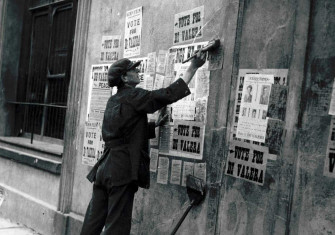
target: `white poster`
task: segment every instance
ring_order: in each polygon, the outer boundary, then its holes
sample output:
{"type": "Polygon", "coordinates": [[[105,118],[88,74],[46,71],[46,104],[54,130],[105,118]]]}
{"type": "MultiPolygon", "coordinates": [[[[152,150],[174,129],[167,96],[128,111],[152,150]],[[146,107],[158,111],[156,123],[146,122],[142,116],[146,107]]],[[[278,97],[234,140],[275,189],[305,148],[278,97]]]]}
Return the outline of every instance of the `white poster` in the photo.
{"type": "Polygon", "coordinates": [[[329,115],[335,115],[335,77],[334,80],[332,89],[331,100],[329,110],[329,115]]]}
{"type": "Polygon", "coordinates": [[[150,153],[150,170],[151,172],[155,172],[157,171],[158,155],[158,149],[151,148],[150,153]]]}
{"type": "Polygon", "coordinates": [[[230,144],[229,149],[230,149],[227,161],[226,167],[225,174],[254,183],[259,185],[263,185],[265,176],[266,170],[268,151],[264,152],[264,146],[251,145],[247,143],[235,141],[230,144]]]}
{"type": "Polygon", "coordinates": [[[91,75],[89,95],[88,106],[88,120],[93,121],[102,121],[107,102],[111,95],[111,90],[108,84],[108,74],[107,76],[109,65],[101,64],[99,65],[92,65],[92,70],[91,75]]]}
{"type": "Polygon", "coordinates": [[[185,162],[184,160],[183,169],[182,182],[182,186],[186,187],[186,179],[187,175],[193,175],[194,169],[194,163],[192,162],[185,162]]]}
{"type": "Polygon", "coordinates": [[[165,157],[159,157],[158,168],[157,179],[157,183],[163,184],[167,184],[169,175],[169,158],[165,157]]]}
{"type": "Polygon", "coordinates": [[[124,47],[124,55],[122,55],[126,58],[135,56],[140,55],[141,39],[142,17],[142,6],[135,9],[126,12],[125,28],[124,47]]]}
{"type": "Polygon", "coordinates": [[[187,101],[181,100],[174,103],[172,105],[173,110],[172,117],[174,119],[185,120],[189,120],[193,121],[195,118],[196,102],[194,101],[187,101]]]}
{"type": "Polygon", "coordinates": [[[97,161],[101,154],[101,149],[99,149],[100,145],[101,145],[100,141],[101,137],[100,138],[101,132],[101,122],[97,121],[89,121],[85,122],[85,127],[84,142],[83,147],[82,164],[87,165],[93,166],[97,161]]]}
{"type": "Polygon", "coordinates": [[[112,64],[114,62],[120,59],[121,47],[121,35],[112,35],[110,36],[102,36],[102,44],[100,58],[101,62],[107,62],[112,64]]]}
{"type": "Polygon", "coordinates": [[[164,78],[164,75],[158,74],[156,74],[154,84],[153,90],[157,90],[158,89],[163,88],[164,80],[165,76],[164,78]]]}
{"type": "Polygon", "coordinates": [[[174,123],[172,137],[172,141],[170,144],[170,149],[169,154],[175,156],[196,159],[202,159],[203,155],[204,131],[205,125],[202,123],[192,121],[188,121],[176,120],[174,123]]]}
{"type": "Polygon", "coordinates": [[[157,65],[156,72],[162,74],[166,73],[165,72],[166,61],[167,57],[167,52],[169,51],[165,50],[159,50],[157,58],[157,65]]]}
{"type": "Polygon", "coordinates": [[[171,167],[171,171],[170,182],[171,184],[175,184],[180,185],[181,175],[182,161],[180,160],[172,160],[171,167]]]}
{"type": "Polygon", "coordinates": [[[194,168],[194,176],[199,178],[203,180],[205,183],[206,181],[206,163],[195,163],[194,168]]]}
{"type": "Polygon", "coordinates": [[[274,75],[258,74],[247,74],[244,79],[244,83],[239,114],[236,136],[238,138],[246,139],[263,143],[265,142],[267,123],[267,113],[270,94],[271,86],[274,82],[274,75]]]}
{"type": "Polygon", "coordinates": [[[181,43],[191,41],[197,38],[197,39],[202,37],[203,33],[202,31],[204,18],[204,6],[201,6],[190,10],[179,13],[175,15],[174,24],[174,37],[173,44],[181,43]]]}

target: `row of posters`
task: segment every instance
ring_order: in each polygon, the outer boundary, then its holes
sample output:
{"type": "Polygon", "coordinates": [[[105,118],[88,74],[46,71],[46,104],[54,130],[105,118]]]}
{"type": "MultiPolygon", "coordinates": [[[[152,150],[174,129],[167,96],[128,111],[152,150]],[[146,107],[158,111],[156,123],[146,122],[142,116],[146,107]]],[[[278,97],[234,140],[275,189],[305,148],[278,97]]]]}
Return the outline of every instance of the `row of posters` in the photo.
{"type": "Polygon", "coordinates": [[[181,159],[171,159],[171,164],[169,158],[164,156],[160,155],[158,149],[151,148],[150,153],[150,171],[157,173],[157,183],[164,184],[169,184],[167,183],[179,185],[186,187],[186,175],[193,175],[201,179],[206,183],[206,163],[198,163],[180,160],[181,159]]]}
{"type": "MultiPolygon", "coordinates": [[[[174,24],[173,45],[190,42],[202,38],[203,33],[202,33],[204,17],[204,5],[193,9],[175,14],[174,19],[174,24]]],[[[138,56],[141,54],[142,37],[141,36],[143,16],[143,8],[142,6],[126,12],[125,27],[124,39],[123,54],[123,58],[128,58],[138,56]]],[[[102,44],[100,58],[100,62],[112,63],[119,59],[121,55],[121,35],[102,36],[102,44]]],[[[159,63],[156,72],[163,73],[160,66],[163,63],[159,63]]],[[[158,56],[158,58],[158,64],[160,61],[158,56]]]]}

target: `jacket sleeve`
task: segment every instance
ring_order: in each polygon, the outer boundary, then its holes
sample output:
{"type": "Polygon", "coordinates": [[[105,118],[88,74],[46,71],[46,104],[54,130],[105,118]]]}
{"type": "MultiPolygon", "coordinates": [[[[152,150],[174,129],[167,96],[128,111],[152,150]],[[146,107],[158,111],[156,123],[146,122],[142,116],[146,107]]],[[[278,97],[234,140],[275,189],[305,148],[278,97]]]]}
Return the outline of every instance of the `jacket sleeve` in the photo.
{"type": "Polygon", "coordinates": [[[130,97],[128,101],[133,107],[136,111],[144,113],[153,113],[163,107],[167,105],[175,102],[185,97],[191,93],[186,83],[181,78],[176,81],[166,88],[150,91],[145,90],[140,88],[136,88],[134,94],[130,97]]]}
{"type": "Polygon", "coordinates": [[[155,128],[155,122],[149,122],[148,125],[148,138],[151,139],[156,137],[155,128]]]}

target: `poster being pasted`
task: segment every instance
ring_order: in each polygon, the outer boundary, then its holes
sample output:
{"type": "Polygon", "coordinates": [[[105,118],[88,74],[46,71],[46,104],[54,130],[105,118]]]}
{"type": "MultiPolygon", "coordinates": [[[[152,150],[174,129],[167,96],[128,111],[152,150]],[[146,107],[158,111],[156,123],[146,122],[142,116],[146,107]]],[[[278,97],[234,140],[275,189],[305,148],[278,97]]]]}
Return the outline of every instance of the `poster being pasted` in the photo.
{"type": "Polygon", "coordinates": [[[102,36],[102,43],[100,57],[100,61],[103,62],[107,62],[112,64],[114,62],[120,59],[121,47],[121,35],[113,35],[109,36],[102,36]]]}
{"type": "Polygon", "coordinates": [[[247,74],[245,77],[241,100],[241,106],[240,106],[238,122],[236,134],[237,138],[241,138],[264,143],[266,134],[267,122],[267,112],[271,88],[274,81],[274,75],[258,74],[247,74]]]}
{"type": "Polygon", "coordinates": [[[125,28],[124,45],[124,53],[123,57],[127,58],[135,56],[140,55],[141,40],[142,16],[142,6],[137,8],[136,8],[126,12],[125,28]]]}
{"type": "Polygon", "coordinates": [[[226,166],[225,174],[254,183],[259,185],[263,185],[264,183],[265,174],[267,162],[267,158],[268,152],[264,151],[264,147],[260,146],[253,146],[243,142],[237,141],[233,141],[235,142],[230,143],[229,149],[229,153],[226,166]]]}
{"type": "Polygon", "coordinates": [[[204,13],[204,6],[200,6],[191,10],[181,12],[175,15],[174,22],[174,37],[173,44],[181,43],[191,41],[197,38],[197,39],[202,37],[203,36],[202,27],[203,29],[204,13]]]}

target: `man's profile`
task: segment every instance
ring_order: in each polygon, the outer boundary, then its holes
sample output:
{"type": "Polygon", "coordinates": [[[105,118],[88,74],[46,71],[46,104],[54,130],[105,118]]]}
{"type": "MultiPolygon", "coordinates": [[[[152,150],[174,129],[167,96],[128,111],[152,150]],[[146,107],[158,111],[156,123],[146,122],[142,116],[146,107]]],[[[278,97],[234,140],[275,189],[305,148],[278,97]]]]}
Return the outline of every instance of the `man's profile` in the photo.
{"type": "Polygon", "coordinates": [[[252,89],[253,89],[252,85],[248,85],[247,88],[247,92],[244,97],[244,102],[251,103],[252,101],[252,89]]]}

